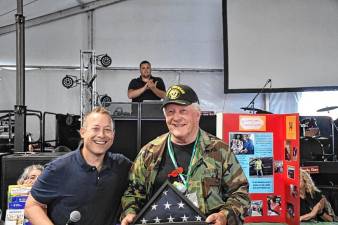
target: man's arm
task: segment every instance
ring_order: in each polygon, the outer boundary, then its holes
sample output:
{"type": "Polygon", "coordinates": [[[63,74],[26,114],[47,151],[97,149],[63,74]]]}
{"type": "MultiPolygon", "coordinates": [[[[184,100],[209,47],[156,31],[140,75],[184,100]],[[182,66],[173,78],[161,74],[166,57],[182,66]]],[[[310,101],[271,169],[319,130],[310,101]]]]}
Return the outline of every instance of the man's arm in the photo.
{"type": "Polygon", "coordinates": [[[246,177],[241,167],[234,154],[228,149],[224,150],[226,151],[222,151],[223,154],[231,154],[223,156],[226,160],[223,165],[224,170],[223,173],[223,184],[222,191],[226,197],[224,206],[222,207],[218,213],[211,214],[207,217],[206,222],[212,223],[218,225],[235,225],[242,224],[244,217],[248,210],[250,206],[250,200],[248,192],[248,182],[246,177]]]}
{"type": "Polygon", "coordinates": [[[121,199],[121,202],[123,211],[121,215],[121,221],[125,225],[129,224],[133,220],[135,216],[145,204],[146,194],[147,196],[145,185],[146,182],[145,179],[147,171],[144,160],[145,150],[141,148],[141,150],[133,164],[131,169],[129,173],[129,184],[121,199]]]}
{"type": "Polygon", "coordinates": [[[148,86],[147,84],[142,87],[138,89],[128,89],[128,97],[129,99],[133,99],[139,96],[147,90],[148,86]]]}
{"type": "Polygon", "coordinates": [[[48,218],[45,205],[37,201],[30,195],[29,195],[26,201],[24,212],[25,213],[25,217],[28,218],[28,219],[32,225],[53,225],[53,224],[49,218],[48,218]]]}
{"type": "Polygon", "coordinates": [[[148,86],[151,91],[158,97],[162,99],[165,97],[166,92],[157,87],[158,81],[154,82],[153,80],[149,80],[147,83],[148,86]]]}

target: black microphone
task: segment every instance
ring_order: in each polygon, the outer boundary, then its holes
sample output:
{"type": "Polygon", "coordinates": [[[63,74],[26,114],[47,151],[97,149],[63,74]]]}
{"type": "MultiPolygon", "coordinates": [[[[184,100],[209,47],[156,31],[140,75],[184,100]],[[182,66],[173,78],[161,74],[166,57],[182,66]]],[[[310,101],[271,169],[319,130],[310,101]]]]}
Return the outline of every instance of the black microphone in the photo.
{"type": "Polygon", "coordinates": [[[92,87],[92,85],[97,76],[97,74],[96,74],[93,76],[92,77],[88,83],[88,87],[92,87]]]}
{"type": "Polygon", "coordinates": [[[256,98],[265,90],[266,86],[270,83],[270,87],[271,89],[271,84],[272,80],[269,78],[264,85],[260,90],[254,97],[250,102],[247,107],[243,107],[242,109],[250,109],[251,107],[252,111],[255,110],[254,103],[256,98]]]}
{"type": "Polygon", "coordinates": [[[79,221],[81,218],[81,213],[78,211],[76,210],[71,212],[68,220],[66,224],[66,225],[70,225],[75,223],[79,221]]]}

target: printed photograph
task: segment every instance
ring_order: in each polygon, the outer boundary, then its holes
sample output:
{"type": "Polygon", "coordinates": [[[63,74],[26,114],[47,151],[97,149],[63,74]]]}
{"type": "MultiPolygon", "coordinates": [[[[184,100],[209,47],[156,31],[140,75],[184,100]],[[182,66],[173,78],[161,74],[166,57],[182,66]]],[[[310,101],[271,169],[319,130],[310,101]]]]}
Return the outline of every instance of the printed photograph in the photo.
{"type": "Polygon", "coordinates": [[[263,214],[263,201],[261,200],[252,200],[251,202],[250,211],[250,215],[253,216],[262,216],[263,214]]]}
{"type": "Polygon", "coordinates": [[[287,216],[289,219],[293,219],[295,216],[294,205],[291,203],[287,202],[287,216]]]}
{"type": "Polygon", "coordinates": [[[291,145],[290,141],[286,140],[284,143],[284,148],[285,160],[290,161],[291,159],[291,145]]]}
{"type": "Polygon", "coordinates": [[[281,202],[281,197],[279,196],[267,196],[267,204],[268,208],[267,215],[270,216],[278,216],[280,215],[282,210],[281,207],[282,203],[281,202]]]}
{"type": "Polygon", "coordinates": [[[292,184],[291,184],[289,186],[290,191],[290,195],[293,197],[297,197],[298,195],[298,187],[296,185],[292,184]]]}
{"type": "Polygon", "coordinates": [[[274,173],[283,173],[283,161],[281,160],[278,160],[274,161],[274,173]]]}
{"type": "Polygon", "coordinates": [[[298,149],[294,146],[292,149],[292,160],[297,161],[298,149]]]}
{"type": "Polygon", "coordinates": [[[273,172],[273,158],[271,157],[258,157],[256,158],[250,158],[249,165],[249,175],[252,176],[257,177],[261,177],[272,176],[273,172]]]}
{"type": "Polygon", "coordinates": [[[230,143],[230,148],[234,153],[235,154],[254,154],[254,134],[248,133],[230,133],[230,139],[229,137],[230,143]]]}
{"type": "Polygon", "coordinates": [[[292,166],[288,166],[288,172],[287,170],[288,178],[293,179],[295,178],[295,168],[292,166]]]}

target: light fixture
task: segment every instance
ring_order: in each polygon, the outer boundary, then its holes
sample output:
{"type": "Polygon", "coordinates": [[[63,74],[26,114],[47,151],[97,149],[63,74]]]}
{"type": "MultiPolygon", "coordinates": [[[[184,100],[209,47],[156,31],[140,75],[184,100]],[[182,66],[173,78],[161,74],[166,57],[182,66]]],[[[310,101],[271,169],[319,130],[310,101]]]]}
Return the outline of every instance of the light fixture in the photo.
{"type": "Polygon", "coordinates": [[[62,85],[66,88],[68,89],[74,87],[78,84],[78,80],[76,76],[68,75],[66,75],[62,80],[62,85]]]}
{"type": "Polygon", "coordinates": [[[101,105],[105,107],[109,107],[110,106],[112,101],[111,97],[106,94],[105,95],[101,95],[100,97],[100,101],[101,105]]]}
{"type": "Polygon", "coordinates": [[[111,65],[112,61],[111,57],[106,54],[102,54],[104,55],[99,55],[97,56],[100,63],[103,67],[107,67],[111,65]]]}

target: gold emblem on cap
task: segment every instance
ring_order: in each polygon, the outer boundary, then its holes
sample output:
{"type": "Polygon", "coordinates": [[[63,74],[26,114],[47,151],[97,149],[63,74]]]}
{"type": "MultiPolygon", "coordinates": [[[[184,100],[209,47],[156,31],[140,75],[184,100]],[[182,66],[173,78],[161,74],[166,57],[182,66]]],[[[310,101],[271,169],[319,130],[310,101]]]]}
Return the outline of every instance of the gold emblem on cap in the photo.
{"type": "Polygon", "coordinates": [[[173,86],[170,88],[169,89],[167,92],[167,96],[169,99],[173,99],[173,100],[178,98],[183,94],[185,94],[185,92],[181,87],[174,85],[176,86],[173,86]]]}

